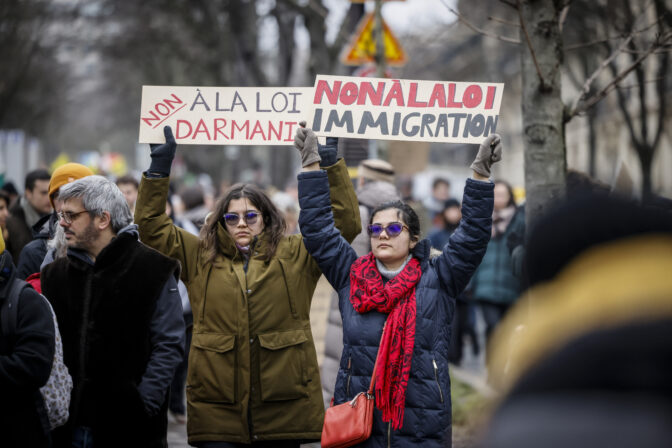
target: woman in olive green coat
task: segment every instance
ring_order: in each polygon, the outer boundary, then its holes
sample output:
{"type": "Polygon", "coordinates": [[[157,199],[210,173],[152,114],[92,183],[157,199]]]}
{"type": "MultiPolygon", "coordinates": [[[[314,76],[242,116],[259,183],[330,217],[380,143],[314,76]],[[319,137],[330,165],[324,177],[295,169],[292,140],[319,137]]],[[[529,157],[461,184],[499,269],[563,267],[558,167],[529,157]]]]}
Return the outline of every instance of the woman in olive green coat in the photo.
{"type": "MultiPolygon", "coordinates": [[[[187,285],[194,317],[194,325],[187,380],[187,427],[189,444],[201,447],[232,447],[268,442],[269,446],[298,447],[300,442],[320,439],[324,413],[317,359],[309,319],[311,300],[321,271],[304,246],[301,235],[284,236],[284,219],[263,191],[249,184],[235,184],[217,204],[213,217],[204,224],[200,238],[174,226],[164,211],[168,193],[170,165],[177,147],[170,128],[165,127],[166,144],[152,146],[152,164],[141,181],[135,214],[142,242],[182,263],[182,279],[187,285]]],[[[342,233],[351,241],[361,229],[356,197],[344,163],[342,159],[326,169],[330,179],[332,207],[342,233]]],[[[304,167],[320,161],[316,139],[312,131],[302,128],[297,132],[296,145],[301,151],[304,167]]]]}

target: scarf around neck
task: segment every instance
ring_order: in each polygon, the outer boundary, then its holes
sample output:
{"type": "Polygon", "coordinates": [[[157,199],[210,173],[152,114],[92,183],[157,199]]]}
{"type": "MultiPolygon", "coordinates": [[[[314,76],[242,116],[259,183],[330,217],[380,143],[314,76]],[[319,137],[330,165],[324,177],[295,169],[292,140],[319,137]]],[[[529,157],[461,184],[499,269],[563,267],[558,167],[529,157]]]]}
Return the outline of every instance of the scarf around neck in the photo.
{"type": "Polygon", "coordinates": [[[383,421],[390,422],[394,430],[402,427],[405,404],[405,397],[410,371],[415,338],[416,318],[416,301],[415,288],[422,274],[419,261],[415,258],[411,258],[400,273],[385,283],[376,266],[376,260],[372,252],[356,260],[350,268],[350,300],[355,310],[361,314],[372,311],[388,314],[381,339],[376,370],[373,374],[375,381],[374,393],[377,407],[381,410],[383,421]]]}

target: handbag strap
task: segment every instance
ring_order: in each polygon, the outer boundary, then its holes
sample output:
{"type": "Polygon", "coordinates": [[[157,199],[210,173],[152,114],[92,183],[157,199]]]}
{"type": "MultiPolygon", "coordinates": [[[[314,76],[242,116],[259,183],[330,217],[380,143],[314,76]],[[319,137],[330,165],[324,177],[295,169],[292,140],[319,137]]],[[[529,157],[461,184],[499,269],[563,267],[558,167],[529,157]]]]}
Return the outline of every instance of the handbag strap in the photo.
{"type": "Polygon", "coordinates": [[[380,341],[379,342],[379,347],[374,365],[374,369],[373,370],[369,388],[366,395],[373,396],[373,392],[375,384],[375,376],[377,368],[378,363],[380,358],[380,348],[387,321],[388,320],[386,320],[383,326],[383,328],[380,341]]]}

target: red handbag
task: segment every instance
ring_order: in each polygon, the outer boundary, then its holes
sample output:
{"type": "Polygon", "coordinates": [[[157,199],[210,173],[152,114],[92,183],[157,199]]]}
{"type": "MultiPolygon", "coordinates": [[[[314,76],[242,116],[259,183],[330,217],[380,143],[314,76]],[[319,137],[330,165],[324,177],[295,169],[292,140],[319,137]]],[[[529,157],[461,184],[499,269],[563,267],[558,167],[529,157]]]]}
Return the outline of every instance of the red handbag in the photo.
{"type": "Polygon", "coordinates": [[[350,401],[334,406],[333,405],[326,410],[321,439],[321,448],[344,448],[352,446],[367,440],[371,435],[373,419],[375,374],[378,361],[378,354],[377,356],[368,392],[360,392],[350,401]]]}

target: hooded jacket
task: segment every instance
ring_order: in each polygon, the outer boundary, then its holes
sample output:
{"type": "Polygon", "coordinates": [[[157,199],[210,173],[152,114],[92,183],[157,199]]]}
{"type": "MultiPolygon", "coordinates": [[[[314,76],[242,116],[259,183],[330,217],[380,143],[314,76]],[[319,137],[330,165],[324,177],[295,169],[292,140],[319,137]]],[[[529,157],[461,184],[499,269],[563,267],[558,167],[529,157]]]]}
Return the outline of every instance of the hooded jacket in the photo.
{"type": "MultiPolygon", "coordinates": [[[[406,393],[405,411],[402,429],[392,430],[390,424],[382,422],[380,410],[375,409],[372,436],[360,446],[373,447],[451,447],[451,408],[448,363],[452,319],[455,308],[455,296],[462,291],[484,255],[490,235],[494,184],[468,179],[465,187],[462,222],[439,257],[430,258],[431,243],[426,239],[419,242],[412,253],[421,263],[422,275],[416,287],[417,314],[412,365],[406,393]]],[[[350,267],[359,256],[336,231],[327,204],[329,200],[326,180],[323,174],[310,172],[299,175],[300,225],[306,246],[318,263],[328,281],[339,293],[339,305],[343,326],[343,348],[335,386],[334,406],[350,400],[360,392],[365,392],[369,386],[386,315],[375,311],[362,314],[357,313],[350,302],[350,267]]]]}
{"type": "MultiPolygon", "coordinates": [[[[170,179],[142,177],[135,214],[143,242],[182,263],[182,279],[187,286],[194,318],[192,340],[187,378],[187,431],[190,444],[206,441],[222,441],[248,443],[265,440],[320,438],[324,415],[319,374],[309,315],[312,296],[321,271],[306,249],[301,235],[284,236],[271,260],[265,260],[266,242],[263,232],[251,246],[249,260],[245,270],[245,261],[229,233],[219,223],[217,233],[219,251],[214,262],[210,263],[198,237],[176,227],[164,212],[170,179]]],[[[343,160],[327,169],[331,187],[332,207],[344,234],[350,241],[360,232],[360,225],[356,198],[343,160]]]]}

